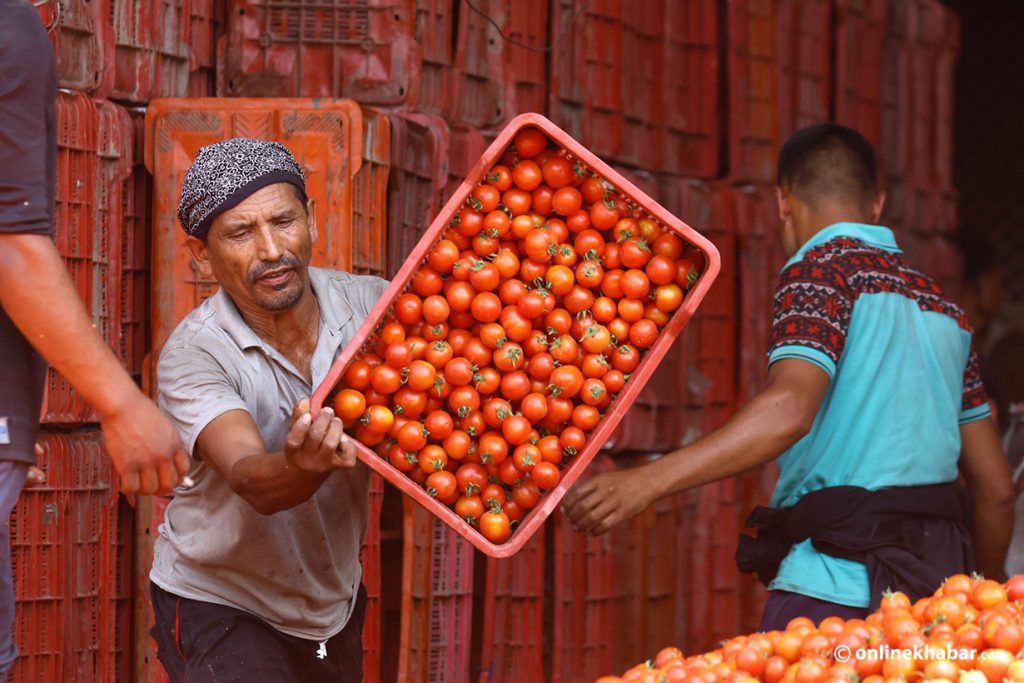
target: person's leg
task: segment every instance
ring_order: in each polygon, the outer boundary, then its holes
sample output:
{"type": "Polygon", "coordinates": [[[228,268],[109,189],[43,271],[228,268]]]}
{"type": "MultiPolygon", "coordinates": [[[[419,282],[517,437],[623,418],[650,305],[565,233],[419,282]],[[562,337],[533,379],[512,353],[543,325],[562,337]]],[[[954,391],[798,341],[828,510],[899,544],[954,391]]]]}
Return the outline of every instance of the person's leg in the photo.
{"type": "Polygon", "coordinates": [[[158,643],[158,656],[173,683],[284,683],[299,680],[302,669],[293,653],[295,639],[280,633],[258,617],[234,608],[179,597],[154,586],[154,610],[157,614],[153,634],[158,643]]]}
{"type": "Polygon", "coordinates": [[[319,683],[323,681],[336,681],[340,683],[361,683],[363,677],[362,660],[363,654],[362,637],[367,597],[365,587],[361,585],[359,589],[352,615],[343,630],[327,641],[322,650],[317,643],[310,643],[309,648],[311,654],[319,651],[323,658],[314,655],[300,683],[319,683]]]}
{"type": "Polygon", "coordinates": [[[848,606],[821,600],[800,594],[784,591],[771,591],[763,613],[759,631],[783,630],[791,619],[798,617],[807,617],[817,625],[826,617],[835,616],[845,619],[864,618],[868,613],[868,609],[848,606]]]}
{"type": "Polygon", "coordinates": [[[8,672],[18,655],[18,651],[12,636],[15,613],[15,598],[13,584],[10,544],[9,516],[23,487],[29,467],[29,463],[10,461],[0,461],[0,681],[4,681],[8,672]]]}

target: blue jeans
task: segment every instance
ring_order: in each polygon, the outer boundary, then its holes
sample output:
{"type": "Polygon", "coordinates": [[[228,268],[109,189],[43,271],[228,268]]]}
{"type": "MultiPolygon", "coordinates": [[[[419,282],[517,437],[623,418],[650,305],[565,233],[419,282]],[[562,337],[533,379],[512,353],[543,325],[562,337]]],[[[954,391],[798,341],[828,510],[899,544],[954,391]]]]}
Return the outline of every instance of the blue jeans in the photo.
{"type": "Polygon", "coordinates": [[[0,681],[5,680],[8,672],[19,655],[12,636],[15,613],[15,597],[13,588],[9,520],[10,514],[24,485],[29,466],[27,462],[11,461],[0,461],[0,535],[0,681]]]}

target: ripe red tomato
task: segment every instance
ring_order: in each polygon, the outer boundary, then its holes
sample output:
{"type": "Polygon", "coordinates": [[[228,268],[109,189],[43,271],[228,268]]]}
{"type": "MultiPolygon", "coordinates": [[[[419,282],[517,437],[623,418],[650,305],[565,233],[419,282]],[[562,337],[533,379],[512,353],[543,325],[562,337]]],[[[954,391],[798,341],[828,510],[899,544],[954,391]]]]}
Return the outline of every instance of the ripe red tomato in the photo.
{"type": "Polygon", "coordinates": [[[495,321],[499,318],[502,308],[502,303],[499,297],[490,291],[478,293],[471,301],[470,306],[470,311],[473,318],[477,321],[485,323],[490,323],[495,321]]]}
{"type": "Polygon", "coordinates": [[[405,293],[398,297],[394,306],[394,314],[396,319],[404,325],[413,325],[421,320],[422,314],[422,300],[416,295],[412,293],[405,293]]]}
{"type": "Polygon", "coordinates": [[[610,394],[616,394],[624,388],[625,380],[623,373],[619,370],[615,369],[611,369],[601,378],[610,394]]]}
{"type": "Polygon", "coordinates": [[[394,422],[394,415],[390,409],[382,405],[371,405],[360,421],[370,431],[379,434],[386,434],[390,429],[394,422]]]}
{"type": "Polygon", "coordinates": [[[559,442],[563,449],[563,452],[566,457],[571,457],[580,453],[584,449],[587,438],[583,430],[575,426],[565,427],[559,437],[559,442]]]}
{"type": "Polygon", "coordinates": [[[547,381],[551,373],[554,369],[554,360],[550,353],[546,352],[542,352],[531,357],[527,363],[526,369],[531,379],[542,381],[547,381]]]}
{"type": "Polygon", "coordinates": [[[395,405],[394,412],[402,415],[408,418],[417,418],[425,412],[427,405],[427,394],[424,392],[418,392],[406,386],[395,392],[393,399],[395,405]]]}
{"type": "Polygon", "coordinates": [[[524,190],[531,192],[539,187],[543,181],[542,170],[535,161],[525,159],[514,166],[512,171],[514,184],[524,190]]]}
{"type": "Polygon", "coordinates": [[[454,429],[454,423],[451,415],[442,410],[434,410],[427,415],[424,421],[424,426],[428,433],[428,438],[433,441],[442,441],[450,435],[454,429]]]}
{"type": "Polygon", "coordinates": [[[516,342],[523,341],[528,337],[533,328],[531,322],[520,313],[517,307],[507,305],[503,310],[499,319],[501,325],[504,330],[508,339],[516,342]]]}
{"type": "Polygon", "coordinates": [[[358,390],[363,390],[370,386],[370,377],[371,367],[366,361],[358,360],[352,363],[346,370],[344,376],[344,383],[350,388],[358,390]]]}
{"type": "Polygon", "coordinates": [[[492,362],[499,371],[506,373],[521,369],[525,364],[525,360],[523,351],[520,345],[514,342],[507,342],[495,351],[492,362]]]}
{"type": "Polygon", "coordinates": [[[573,363],[576,359],[578,354],[578,344],[569,334],[563,334],[553,339],[548,346],[548,352],[552,357],[556,361],[563,364],[573,363]]]}
{"type": "Polygon", "coordinates": [[[454,386],[464,386],[468,384],[472,381],[474,373],[472,363],[466,358],[459,357],[453,359],[445,365],[443,372],[444,377],[446,381],[454,386]]]}
{"type": "Polygon", "coordinates": [[[583,181],[580,187],[580,190],[584,200],[589,204],[594,204],[602,200],[605,196],[606,190],[598,176],[591,176],[583,181]]]}
{"type": "Polygon", "coordinates": [[[499,205],[501,193],[497,188],[489,184],[481,184],[474,188],[471,197],[475,200],[474,207],[477,210],[486,213],[495,209],[499,205]]]}
{"type": "Polygon", "coordinates": [[[578,260],[578,256],[574,248],[569,244],[560,244],[556,246],[556,253],[551,260],[553,264],[562,266],[571,267],[575,265],[578,260]]]}
{"type": "Polygon", "coordinates": [[[678,259],[682,256],[684,245],[681,239],[673,233],[665,233],[654,241],[652,251],[656,255],[664,255],[674,260],[678,259]]]}
{"type": "Polygon", "coordinates": [[[607,270],[613,270],[622,268],[622,262],[621,255],[622,249],[621,245],[614,241],[610,243],[606,243],[604,252],[601,257],[601,265],[607,270]]]}
{"type": "Polygon", "coordinates": [[[642,239],[638,238],[630,238],[621,243],[621,260],[624,267],[631,269],[645,268],[652,256],[650,249],[642,239]]]}
{"type": "Polygon", "coordinates": [[[429,475],[426,484],[428,495],[435,497],[443,501],[446,500],[456,493],[457,487],[457,483],[455,475],[450,472],[444,471],[437,471],[429,475]]]}
{"type": "Polygon", "coordinates": [[[447,363],[452,359],[454,353],[450,344],[445,341],[436,341],[428,347],[425,356],[425,361],[438,370],[442,370],[447,363]]]}
{"type": "Polygon", "coordinates": [[[514,142],[515,148],[521,158],[528,159],[535,157],[543,151],[547,145],[547,138],[545,134],[538,129],[533,127],[527,127],[518,132],[514,138],[514,142]]]}
{"type": "Polygon", "coordinates": [[[530,393],[531,387],[531,383],[530,379],[524,371],[516,371],[505,374],[501,379],[500,384],[501,393],[503,397],[511,401],[517,401],[521,400],[530,393]]]}
{"type": "Polygon", "coordinates": [[[644,319],[633,324],[630,330],[629,337],[629,341],[635,346],[640,349],[650,348],[656,340],[658,336],[658,326],[652,320],[644,319]]]}
{"type": "Polygon", "coordinates": [[[577,234],[582,231],[591,227],[590,212],[582,208],[572,212],[566,216],[566,223],[570,233],[577,234]]]}
{"type": "Polygon", "coordinates": [[[549,216],[553,209],[553,198],[555,190],[551,187],[547,185],[542,185],[532,192],[531,199],[531,207],[534,211],[543,216],[549,216]]]}
{"type": "Polygon", "coordinates": [[[644,299],[649,295],[650,289],[650,280],[644,271],[637,269],[631,269],[624,272],[621,278],[621,284],[624,296],[635,299],[644,299]]]}
{"type": "Polygon", "coordinates": [[[485,463],[492,462],[499,464],[506,459],[508,452],[508,444],[501,434],[494,432],[486,432],[480,437],[479,444],[479,450],[481,461],[485,463]]]}
{"type": "Polygon", "coordinates": [[[638,299],[626,298],[628,299],[621,299],[618,303],[618,313],[622,319],[631,324],[636,322],[644,318],[646,311],[644,302],[638,299]]]}
{"type": "Polygon", "coordinates": [[[423,303],[423,316],[425,321],[431,325],[445,322],[448,318],[451,312],[451,308],[449,303],[444,297],[434,294],[426,297],[423,303]]]}
{"type": "Polygon", "coordinates": [[[573,425],[585,431],[589,431],[596,427],[600,420],[600,411],[595,406],[584,404],[576,405],[571,418],[573,425]]]}
{"type": "Polygon", "coordinates": [[[514,187],[503,194],[502,199],[502,203],[511,213],[513,218],[519,216],[526,214],[530,211],[533,197],[531,193],[518,187],[514,187]]]}
{"type": "Polygon", "coordinates": [[[604,353],[609,347],[611,343],[611,334],[605,326],[600,324],[589,326],[581,337],[581,344],[585,351],[589,353],[604,353]]]}
{"type": "Polygon", "coordinates": [[[633,346],[629,344],[622,344],[612,352],[610,360],[613,368],[625,374],[633,372],[639,364],[640,360],[640,355],[638,350],[633,346]]]}
{"type": "Polygon", "coordinates": [[[377,392],[384,395],[389,395],[401,389],[402,381],[401,373],[393,366],[386,364],[376,366],[372,371],[370,378],[370,386],[377,392]]]}
{"type": "Polygon", "coordinates": [[[496,544],[503,544],[508,540],[511,534],[510,519],[504,511],[492,509],[483,514],[479,520],[479,526],[481,534],[489,541],[496,544]]]}
{"type": "Polygon", "coordinates": [[[427,265],[432,269],[440,273],[450,273],[455,262],[459,257],[459,249],[455,244],[448,240],[441,240],[433,249],[430,253],[427,259],[427,265]]]}
{"type": "Polygon", "coordinates": [[[590,378],[584,380],[580,393],[580,397],[583,403],[592,406],[600,406],[606,400],[608,392],[603,382],[600,379],[590,378]]]}
{"type": "Polygon", "coordinates": [[[525,478],[513,487],[513,499],[517,505],[525,510],[529,510],[535,507],[539,501],[541,493],[539,487],[532,479],[525,478]]]}
{"type": "Polygon", "coordinates": [[[561,296],[569,292],[577,278],[569,267],[562,265],[553,265],[548,268],[545,278],[550,287],[550,291],[557,296],[561,296]]]}
{"type": "Polygon", "coordinates": [[[563,298],[563,304],[565,308],[569,313],[574,314],[590,309],[594,301],[594,296],[591,290],[577,283],[573,287],[563,298]]]}
{"type": "Polygon", "coordinates": [[[405,341],[399,341],[390,344],[385,351],[384,358],[387,364],[397,369],[401,369],[408,365],[413,360],[411,347],[405,341]]]}
{"type": "Polygon", "coordinates": [[[602,255],[606,247],[604,238],[598,230],[591,229],[587,229],[578,233],[574,241],[574,246],[576,250],[583,258],[591,260],[598,260],[602,255]]]}
{"type": "Polygon", "coordinates": [[[539,229],[535,229],[524,238],[523,243],[523,250],[530,259],[538,263],[546,263],[550,261],[555,251],[555,245],[550,231],[539,229]]]}
{"type": "Polygon", "coordinates": [[[573,178],[573,163],[563,156],[555,155],[544,162],[542,169],[543,178],[545,183],[556,189],[565,187],[571,183],[573,178]]]}
{"type": "Polygon", "coordinates": [[[484,228],[484,214],[469,207],[465,207],[460,210],[458,215],[452,223],[457,233],[464,238],[471,238],[480,233],[484,228]]]}
{"type": "Polygon", "coordinates": [[[452,389],[447,402],[449,407],[454,413],[460,417],[465,417],[480,408],[480,398],[478,392],[473,388],[469,386],[463,386],[452,389]]]}
{"type": "Polygon", "coordinates": [[[557,396],[570,399],[578,394],[582,386],[584,379],[581,371],[576,367],[572,365],[564,365],[555,369],[550,377],[551,389],[552,393],[557,396]]]}
{"type": "Polygon", "coordinates": [[[658,309],[666,313],[670,313],[676,310],[681,306],[683,299],[683,293],[680,287],[674,284],[670,284],[657,287],[655,295],[655,304],[658,309]]]}
{"type": "Polygon", "coordinates": [[[520,415],[509,415],[501,424],[502,433],[506,441],[510,444],[519,446],[528,440],[531,429],[530,422],[524,417],[520,415]]]}
{"type": "Polygon", "coordinates": [[[418,466],[418,460],[415,453],[411,453],[403,450],[396,443],[389,448],[387,454],[388,459],[391,464],[402,472],[409,472],[418,466]]]}
{"type": "Polygon", "coordinates": [[[678,268],[675,260],[665,255],[660,254],[654,256],[647,264],[645,269],[650,281],[657,285],[668,285],[674,282],[678,274],[678,268]]]}
{"type": "Polygon", "coordinates": [[[336,395],[333,403],[333,407],[336,414],[342,421],[345,427],[357,420],[366,410],[366,401],[364,395],[358,391],[351,389],[343,389],[336,395]]]}
{"type": "Polygon", "coordinates": [[[601,290],[602,294],[615,300],[619,300],[625,296],[622,287],[621,281],[624,271],[617,269],[607,271],[601,283],[601,290]]]}
{"type": "Polygon", "coordinates": [[[608,200],[603,200],[592,205],[590,212],[590,219],[593,226],[600,230],[607,230],[612,228],[619,221],[620,217],[619,211],[615,203],[608,200]]]}
{"type": "Polygon", "coordinates": [[[557,214],[568,217],[581,210],[582,198],[580,193],[576,188],[564,186],[556,190],[552,198],[552,209],[557,214]]]}
{"type": "Polygon", "coordinates": [[[427,443],[427,434],[423,425],[418,422],[410,421],[401,428],[396,437],[396,441],[399,447],[405,451],[417,451],[424,447],[427,443]]]}
{"type": "Polygon", "coordinates": [[[530,443],[525,443],[516,447],[513,453],[513,461],[517,469],[524,473],[529,473],[534,467],[538,463],[542,461],[541,455],[536,446],[530,443]]]}

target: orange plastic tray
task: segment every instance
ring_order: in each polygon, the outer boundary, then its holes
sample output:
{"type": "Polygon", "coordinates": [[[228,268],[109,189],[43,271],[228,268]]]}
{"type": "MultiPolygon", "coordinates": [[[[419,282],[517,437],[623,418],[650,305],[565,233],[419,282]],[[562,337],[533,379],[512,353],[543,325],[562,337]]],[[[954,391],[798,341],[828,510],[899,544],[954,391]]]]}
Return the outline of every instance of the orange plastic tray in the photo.
{"type": "Polygon", "coordinates": [[[350,363],[381,323],[395,299],[404,292],[432,247],[440,238],[473,189],[507,149],[518,131],[531,125],[544,132],[550,140],[600,175],[631,201],[648,212],[664,226],[704,253],[706,267],[654,344],[648,351],[626,385],[606,412],[605,417],[589,436],[585,447],[562,472],[562,478],[557,487],[546,493],[504,544],[493,544],[445,505],[428,495],[424,489],[370,449],[357,442],[357,456],[387,480],[454,529],[486,555],[497,558],[509,557],[519,551],[556,508],[565,494],[601,449],[653,373],[675,339],[690,320],[719,272],[720,256],[713,244],[681,220],[674,216],[541,114],[521,114],[510,122],[477,162],[408,257],[349,345],[345,348],[312,398],[312,412],[317,414],[350,363]]]}

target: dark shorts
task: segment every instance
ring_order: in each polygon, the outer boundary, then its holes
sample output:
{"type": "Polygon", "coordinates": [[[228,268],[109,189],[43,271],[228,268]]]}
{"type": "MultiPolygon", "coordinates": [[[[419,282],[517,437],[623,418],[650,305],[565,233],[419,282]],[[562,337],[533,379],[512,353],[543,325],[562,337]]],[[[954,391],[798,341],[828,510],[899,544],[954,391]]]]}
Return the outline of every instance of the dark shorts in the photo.
{"type": "Polygon", "coordinates": [[[12,636],[15,612],[15,595],[13,589],[9,518],[24,484],[29,466],[26,462],[0,461],[0,681],[5,680],[6,674],[19,654],[12,636]]]}
{"type": "Polygon", "coordinates": [[[863,620],[868,614],[869,610],[830,602],[791,592],[774,590],[769,595],[759,629],[760,631],[783,630],[791,619],[802,616],[810,619],[817,625],[828,616],[836,616],[845,620],[858,618],[863,620]]]}
{"type": "Polygon", "coordinates": [[[158,645],[158,657],[173,683],[360,683],[362,679],[362,631],[365,613],[366,591],[361,585],[351,619],[343,630],[327,641],[323,649],[319,642],[283,634],[252,614],[230,607],[178,597],[151,583],[151,594],[156,624],[151,632],[158,645]]]}

